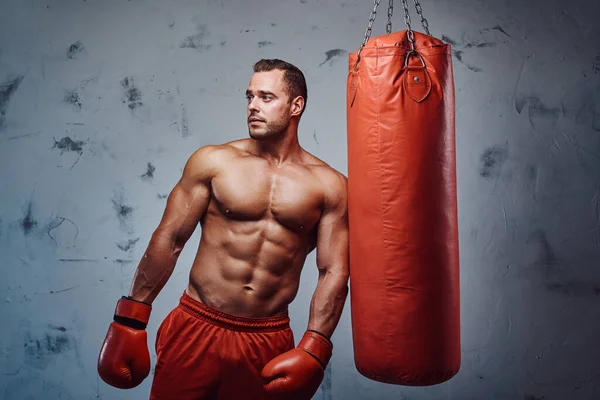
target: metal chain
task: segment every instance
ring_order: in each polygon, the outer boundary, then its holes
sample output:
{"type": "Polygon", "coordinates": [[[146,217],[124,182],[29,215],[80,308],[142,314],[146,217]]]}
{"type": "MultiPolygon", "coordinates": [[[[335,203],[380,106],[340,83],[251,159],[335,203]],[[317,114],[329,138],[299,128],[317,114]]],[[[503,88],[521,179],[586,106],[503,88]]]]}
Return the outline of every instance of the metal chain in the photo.
{"type": "Polygon", "coordinates": [[[372,31],[372,26],[375,20],[378,6],[379,6],[381,0],[375,0],[374,3],[374,7],[370,15],[368,24],[367,28],[365,32],[364,39],[362,43],[361,48],[364,47],[371,35],[372,31]]]}
{"type": "Polygon", "coordinates": [[[392,31],[392,26],[393,6],[393,0],[389,0],[388,15],[388,22],[386,27],[386,31],[389,35],[392,31]]]}
{"type": "Polygon", "coordinates": [[[360,55],[362,50],[366,44],[371,35],[372,31],[372,26],[375,20],[378,6],[379,6],[381,0],[374,0],[374,6],[369,18],[368,26],[367,26],[362,44],[358,51],[357,56],[356,62],[354,66],[354,70],[356,70],[356,68],[360,59],[360,55]]]}
{"type": "Polygon", "coordinates": [[[420,6],[419,0],[414,0],[415,6],[417,13],[421,18],[421,22],[423,27],[427,34],[427,35],[431,36],[431,34],[429,30],[429,26],[428,21],[424,18],[421,5],[420,6]]]}
{"type": "MultiPolygon", "coordinates": [[[[369,18],[368,25],[366,29],[363,41],[357,53],[357,59],[354,68],[355,71],[360,59],[361,52],[372,34],[372,27],[376,17],[378,7],[381,1],[382,0],[374,0],[374,5],[369,18]]],[[[407,29],[407,35],[411,46],[411,50],[415,51],[415,45],[414,32],[411,26],[411,20],[407,0],[401,0],[404,11],[404,19],[407,29]]],[[[413,0],[415,5],[416,10],[421,19],[421,23],[426,33],[431,36],[428,22],[424,17],[421,5],[419,0],[413,0]]],[[[394,0],[389,0],[388,15],[388,22],[386,27],[386,31],[388,34],[392,32],[393,1],[394,0]]]]}
{"type": "Polygon", "coordinates": [[[402,3],[404,11],[404,17],[405,23],[407,27],[407,34],[409,42],[410,42],[411,48],[413,51],[415,49],[414,40],[414,33],[411,27],[411,22],[407,0],[402,0],[402,3]]]}

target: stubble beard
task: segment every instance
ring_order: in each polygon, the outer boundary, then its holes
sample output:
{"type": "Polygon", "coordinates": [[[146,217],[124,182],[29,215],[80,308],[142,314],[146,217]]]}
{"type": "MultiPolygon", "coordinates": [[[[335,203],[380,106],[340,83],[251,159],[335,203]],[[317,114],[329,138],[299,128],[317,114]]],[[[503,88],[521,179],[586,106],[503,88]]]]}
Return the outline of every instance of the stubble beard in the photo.
{"type": "Polygon", "coordinates": [[[249,135],[252,139],[259,140],[270,140],[278,138],[282,136],[287,129],[289,125],[289,120],[282,116],[279,120],[263,122],[259,127],[255,128],[249,126],[249,135]]]}

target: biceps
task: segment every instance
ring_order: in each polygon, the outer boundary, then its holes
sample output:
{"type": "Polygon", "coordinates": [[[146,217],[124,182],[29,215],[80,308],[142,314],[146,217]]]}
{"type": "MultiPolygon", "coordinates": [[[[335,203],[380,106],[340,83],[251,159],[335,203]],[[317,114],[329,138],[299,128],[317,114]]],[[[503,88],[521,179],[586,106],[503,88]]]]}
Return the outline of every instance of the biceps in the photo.
{"type": "Polygon", "coordinates": [[[202,183],[191,183],[182,178],[177,184],[171,192],[167,200],[167,203],[163,217],[157,230],[173,239],[177,243],[184,244],[193,233],[198,223],[208,208],[210,197],[210,191],[207,185],[202,183]]]}
{"type": "Polygon", "coordinates": [[[336,272],[344,274],[348,273],[348,245],[349,241],[348,236],[348,226],[347,217],[344,215],[328,221],[324,220],[322,226],[320,227],[317,242],[317,265],[320,270],[327,272],[336,272]]]}

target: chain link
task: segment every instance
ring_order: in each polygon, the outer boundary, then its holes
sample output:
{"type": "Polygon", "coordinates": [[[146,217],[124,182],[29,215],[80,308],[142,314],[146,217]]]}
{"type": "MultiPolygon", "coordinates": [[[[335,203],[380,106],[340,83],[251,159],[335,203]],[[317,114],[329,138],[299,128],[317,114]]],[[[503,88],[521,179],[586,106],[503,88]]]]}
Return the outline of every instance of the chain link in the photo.
{"type": "Polygon", "coordinates": [[[413,51],[415,49],[414,42],[414,33],[411,27],[411,22],[407,0],[402,0],[402,3],[404,11],[404,16],[405,24],[407,28],[407,34],[409,42],[410,42],[411,48],[413,51]]]}
{"type": "Polygon", "coordinates": [[[429,25],[427,20],[424,18],[421,5],[420,6],[419,0],[414,0],[415,6],[417,13],[421,18],[421,23],[423,27],[427,34],[427,35],[431,36],[429,29],[429,25]]]}
{"type": "Polygon", "coordinates": [[[356,62],[354,66],[354,70],[355,72],[357,66],[360,59],[360,55],[363,49],[371,35],[372,31],[372,26],[375,20],[378,6],[379,6],[381,0],[374,0],[374,6],[369,18],[368,26],[367,26],[362,44],[358,51],[357,56],[356,62]]]}
{"type": "Polygon", "coordinates": [[[368,24],[361,47],[361,49],[365,46],[372,33],[372,26],[375,20],[378,6],[379,6],[381,0],[375,0],[374,3],[374,7],[370,15],[368,24]]]}
{"type": "Polygon", "coordinates": [[[389,35],[392,31],[392,26],[393,6],[393,0],[389,0],[388,15],[388,22],[386,27],[386,31],[389,35]]]}

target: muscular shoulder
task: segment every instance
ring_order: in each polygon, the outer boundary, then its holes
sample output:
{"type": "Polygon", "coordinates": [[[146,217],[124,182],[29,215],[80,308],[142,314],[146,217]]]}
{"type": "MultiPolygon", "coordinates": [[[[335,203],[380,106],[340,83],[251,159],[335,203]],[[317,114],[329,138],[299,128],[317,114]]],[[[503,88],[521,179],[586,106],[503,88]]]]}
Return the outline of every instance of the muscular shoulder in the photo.
{"type": "Polygon", "coordinates": [[[225,166],[232,160],[240,155],[241,150],[233,146],[229,143],[214,145],[206,145],[196,150],[189,158],[184,169],[184,175],[195,180],[208,181],[213,177],[225,166]]]}
{"type": "Polygon", "coordinates": [[[324,194],[325,205],[331,207],[345,206],[347,201],[347,177],[329,165],[325,162],[313,156],[314,160],[310,167],[320,183],[324,194]]]}
{"type": "Polygon", "coordinates": [[[325,175],[324,181],[326,185],[324,189],[326,206],[334,208],[347,208],[347,178],[341,173],[330,167],[328,171],[325,175]]]}

